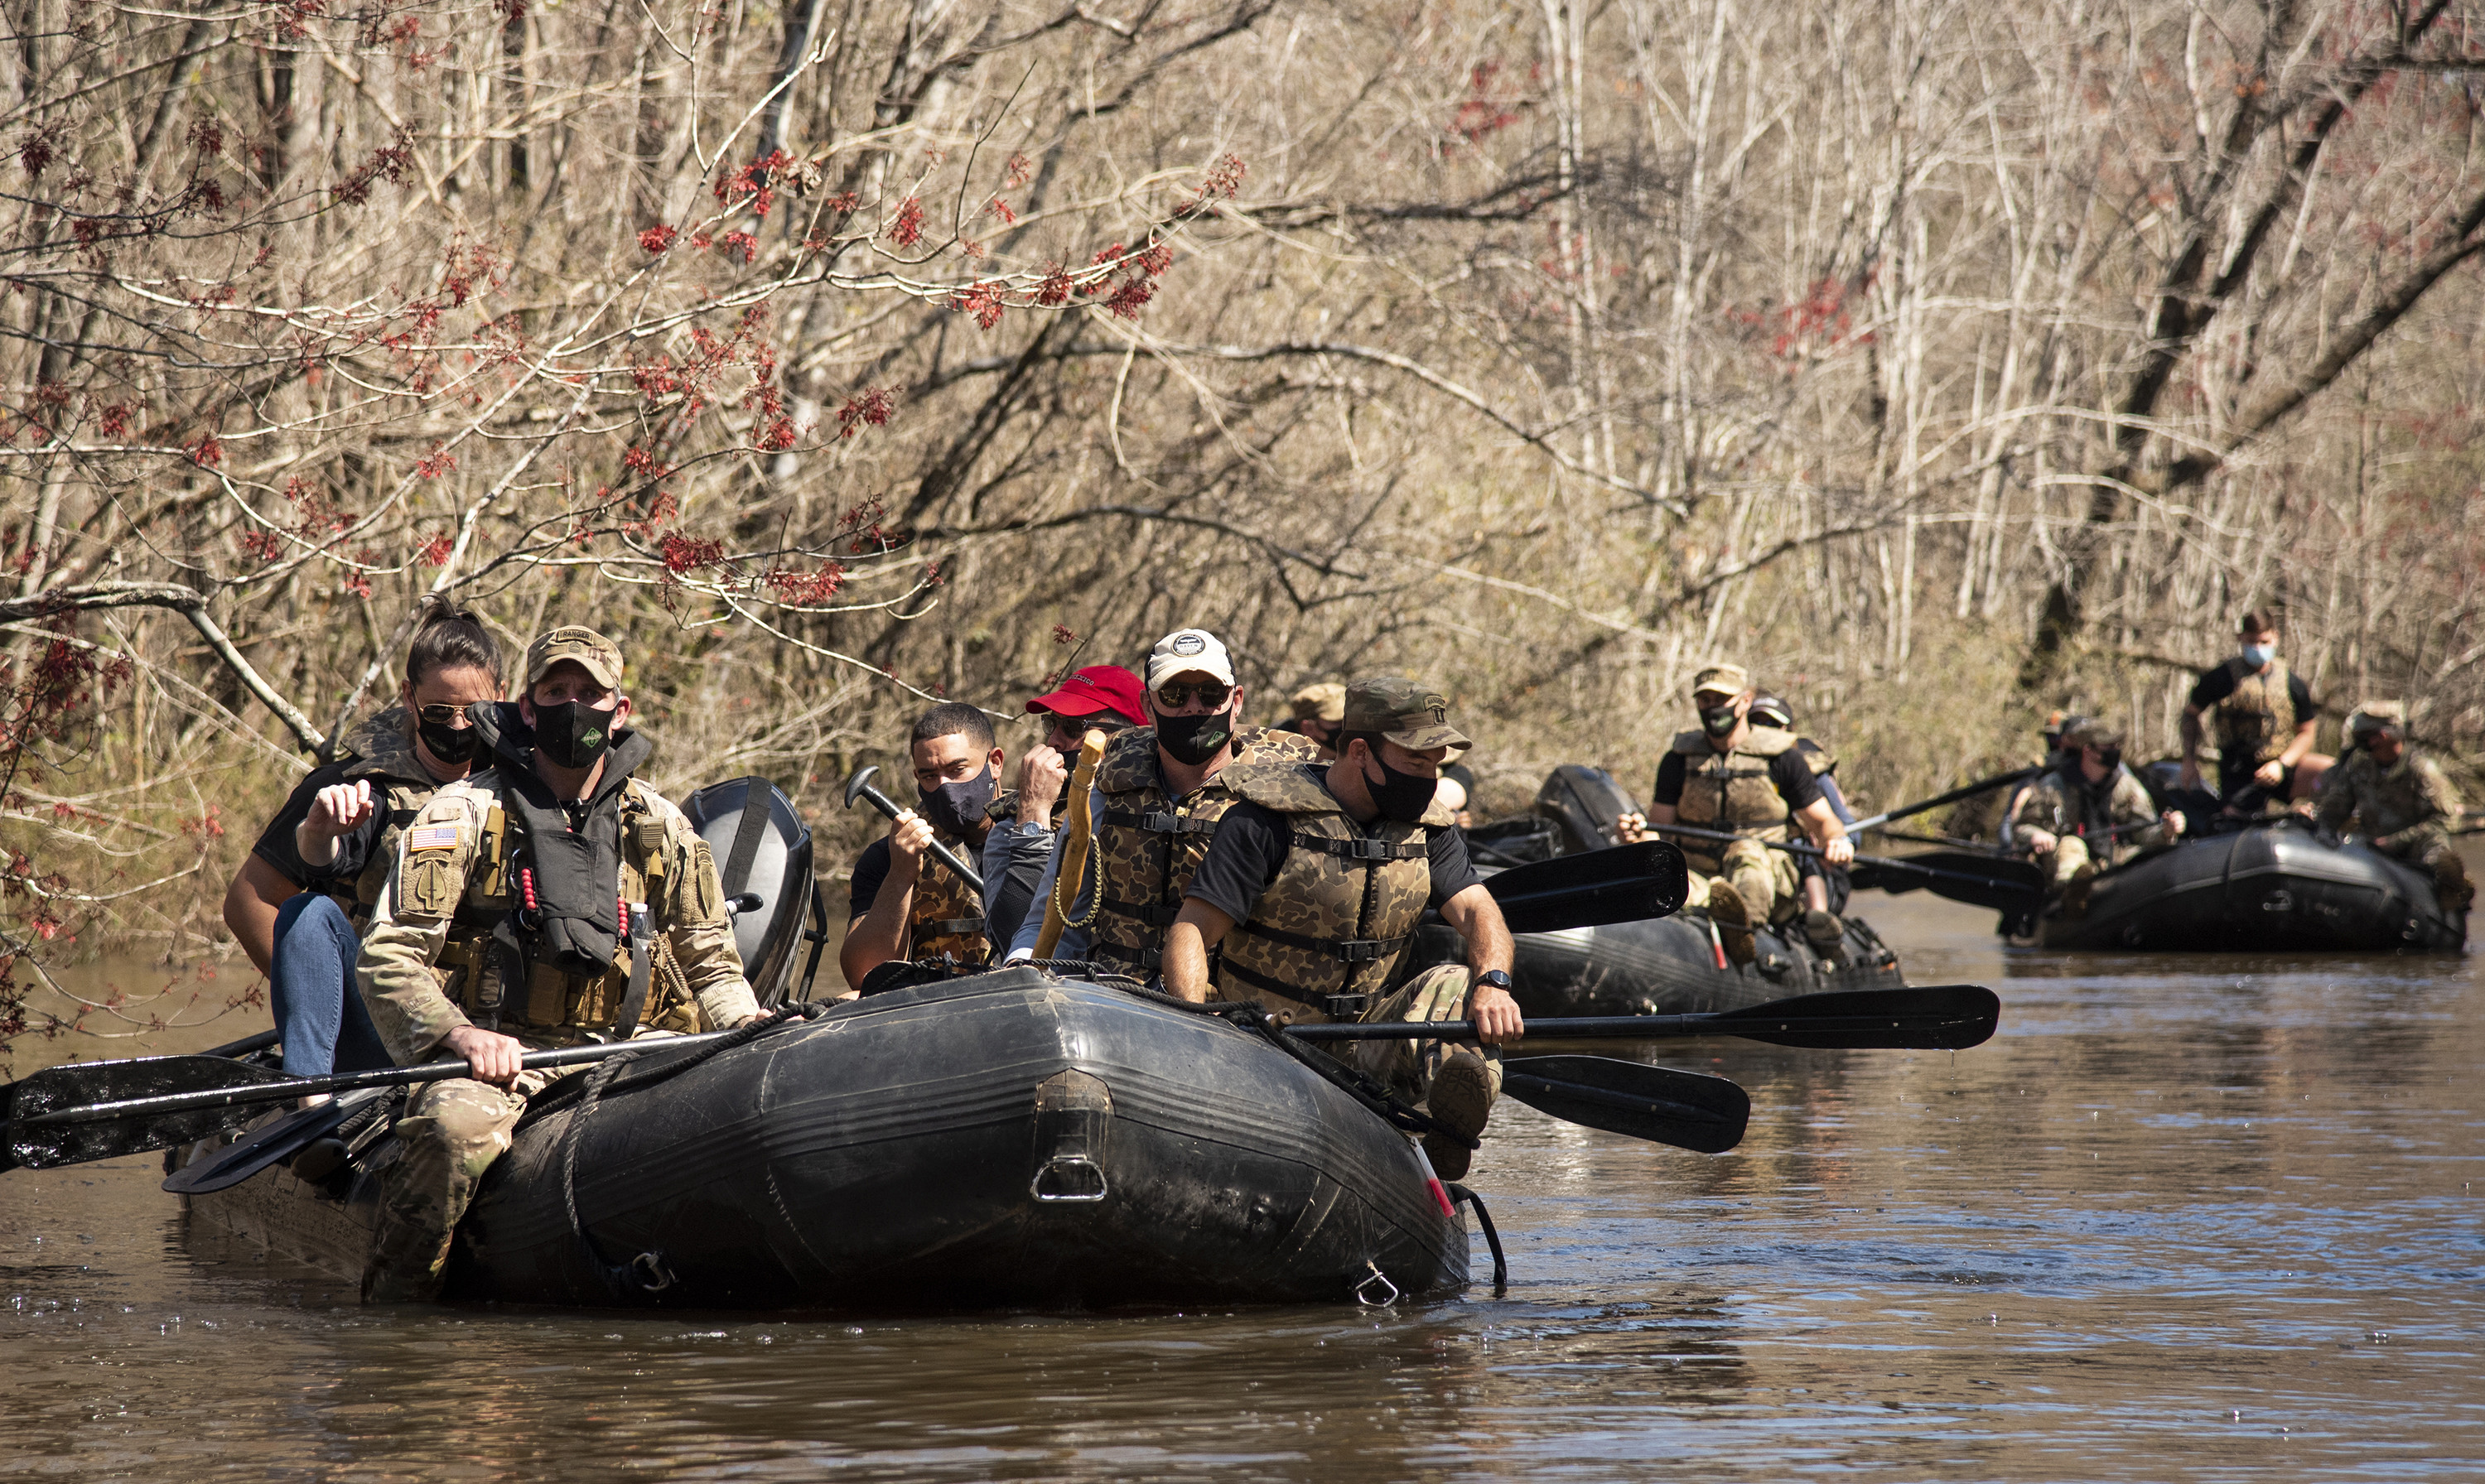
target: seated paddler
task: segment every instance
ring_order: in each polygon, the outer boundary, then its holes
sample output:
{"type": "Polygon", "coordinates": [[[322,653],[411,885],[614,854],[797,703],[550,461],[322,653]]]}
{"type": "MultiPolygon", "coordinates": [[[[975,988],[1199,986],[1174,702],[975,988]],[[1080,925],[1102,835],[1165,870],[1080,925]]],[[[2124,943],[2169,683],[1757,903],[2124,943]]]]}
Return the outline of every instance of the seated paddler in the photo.
{"type": "Polygon", "coordinates": [[[571,625],[543,634],[527,650],[520,700],[475,712],[489,767],[438,792],[406,827],[357,963],[362,998],[389,1052],[400,1066],[451,1058],[471,1063],[472,1077],[432,1083],[416,1092],[396,1128],[404,1154],[387,1170],[363,1293],[368,1302],[423,1302],[438,1295],[454,1229],[531,1099],[567,1070],[521,1069],[527,1050],[629,1039],[642,1033],[738,1028],[760,1013],[743,974],[711,850],[673,804],[634,776],[655,748],[630,722],[620,649],[595,631],[571,625]]]}
{"type": "MultiPolygon", "coordinates": [[[[1751,711],[1758,696],[1743,666],[1718,662],[1697,672],[1690,690],[1700,726],[1677,735],[1659,765],[1646,820],[1625,816],[1619,831],[1626,841],[1641,839],[1648,827],[1679,823],[1705,832],[1676,836],[1691,869],[1684,907],[1709,916],[1726,955],[1737,963],[1752,963],[1757,956],[1754,928],[1791,920],[1805,909],[1798,872],[1789,851],[1770,849],[1799,827],[1831,868],[1851,866],[1854,849],[1790,730],[1754,726],[1751,711]],[[1736,837],[1729,842],[1708,838],[1716,833],[1736,837]]],[[[1834,951],[1843,929],[1825,910],[1805,914],[1805,936],[1824,952],[1834,951]]]]}
{"type": "Polygon", "coordinates": [[[1244,695],[1224,644],[1205,630],[1185,629],[1160,638],[1149,653],[1141,700],[1148,725],[1113,736],[1098,764],[1088,800],[1089,840],[1082,845],[1062,835],[1039,883],[1036,900],[1009,951],[1013,960],[1037,955],[1046,922],[1045,904],[1057,895],[1065,856],[1077,850],[1082,863],[1076,892],[1059,906],[1060,935],[1048,958],[1083,960],[1146,982],[1161,977],[1162,937],[1179,911],[1217,823],[1237,798],[1219,780],[1230,764],[1273,756],[1314,760],[1318,744],[1295,733],[1242,726],[1244,695]]]}
{"type": "Polygon", "coordinates": [[[2447,835],[2448,824],[2460,815],[2460,799],[2437,763],[2408,742],[2405,707],[2398,701],[2366,701],[2349,716],[2347,730],[2356,746],[2347,759],[2328,774],[2318,805],[2316,826],[2332,834],[2359,833],[2371,849],[2432,875],[2439,906],[2454,918],[2468,911],[2474,892],[2462,860],[2447,835]]]}
{"type": "Polygon", "coordinates": [[[1226,768],[1222,786],[1238,797],[1217,824],[1165,940],[1163,985],[1184,999],[1258,1003],[1288,1023],[1473,1018],[1482,1043],[1356,1041],[1349,1054],[1363,1069],[1421,1105],[1449,1134],[1427,1133],[1423,1147],[1436,1173],[1447,1180],[1462,1177],[1500,1087],[1499,1043],[1523,1035],[1522,1015],[1510,992],[1513,941],[1500,911],[1469,862],[1464,837],[1436,799],[1439,766],[1470,743],[1449,721],[1443,694],[1395,676],[1357,681],[1347,688],[1334,763],[1273,756],[1226,768]],[[1384,990],[1429,906],[1464,938],[1468,961],[1427,969],[1394,991],[1384,990]]]}
{"type": "Polygon", "coordinates": [[[2078,721],[2064,736],[2062,761],[2035,781],[2020,800],[2009,823],[2011,837],[2039,863],[2050,860],[2053,886],[2061,892],[2062,912],[2074,919],[2086,914],[2091,882],[2100,872],[2147,848],[2172,843],[2185,833],[2185,817],[2177,811],[2160,811],[2144,786],[2122,765],[2123,735],[2104,720],[2078,721]]]}
{"type": "Polygon", "coordinates": [[[994,958],[981,894],[932,852],[936,841],[965,861],[978,860],[996,817],[1015,812],[1015,797],[997,792],[1005,758],[989,715],[971,704],[941,703],[922,713],[910,731],[909,755],[920,809],[900,811],[886,836],[866,847],[856,860],[851,877],[849,928],[839,951],[839,967],[849,985],[859,987],[871,971],[891,960],[948,958],[961,965],[981,965],[994,958]]]}

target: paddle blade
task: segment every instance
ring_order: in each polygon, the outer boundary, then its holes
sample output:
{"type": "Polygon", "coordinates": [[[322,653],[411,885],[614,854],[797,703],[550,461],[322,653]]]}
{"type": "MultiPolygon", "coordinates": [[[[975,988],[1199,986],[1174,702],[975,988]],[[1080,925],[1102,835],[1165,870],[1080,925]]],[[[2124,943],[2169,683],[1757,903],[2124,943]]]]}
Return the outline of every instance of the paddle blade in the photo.
{"type": "Polygon", "coordinates": [[[1960,851],[1933,851],[1916,855],[1882,859],[1876,862],[1877,886],[1893,894],[1923,888],[1948,900],[1999,910],[2025,910],[2041,900],[2049,878],[2045,871],[2029,861],[1960,851]]]}
{"type": "Polygon", "coordinates": [[[1542,932],[1664,917],[1679,909],[1687,890],[1687,873],[1681,850],[1664,842],[1646,842],[1515,867],[1484,878],[1512,932],[1542,932]]]}
{"type": "Polygon", "coordinates": [[[40,1071],[7,1088],[6,1121],[0,1121],[0,1167],[48,1168],[149,1151],[187,1143],[248,1121],[261,1110],[251,1106],[205,1109],[31,1127],[21,1121],[30,1116],[65,1108],[145,1097],[224,1091],[287,1081],[281,1072],[216,1056],[178,1056],[68,1065],[40,1071]]]}
{"type": "Polygon", "coordinates": [[[1564,1120],[1701,1152],[1724,1152],[1735,1147],[1744,1133],[1750,1110],[1747,1093],[1730,1080],[1610,1059],[1585,1056],[1543,1056],[1508,1061],[1504,1065],[1504,1093],[1564,1120]]]}
{"type": "Polygon", "coordinates": [[[1703,1018],[1707,1031],[1791,1047],[1868,1049],[1965,1049],[1989,1039],[1998,1026],[2000,998],[1983,985],[1958,985],[1874,990],[1839,991],[1800,996],[1703,1018]]]}
{"type": "Polygon", "coordinates": [[[295,1111],[206,1159],[188,1165],[163,1181],[161,1188],[170,1194],[206,1195],[235,1185],[337,1130],[350,1107],[333,1099],[320,1105],[295,1111]]]}

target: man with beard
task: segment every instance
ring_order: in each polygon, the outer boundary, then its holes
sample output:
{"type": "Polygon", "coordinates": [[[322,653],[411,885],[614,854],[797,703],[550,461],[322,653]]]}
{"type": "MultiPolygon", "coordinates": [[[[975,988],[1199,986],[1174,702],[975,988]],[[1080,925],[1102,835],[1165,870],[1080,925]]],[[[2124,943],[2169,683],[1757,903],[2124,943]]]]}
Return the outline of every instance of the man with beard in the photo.
{"type": "Polygon", "coordinates": [[[553,629],[528,648],[520,701],[471,712],[493,766],[437,793],[406,828],[356,967],[363,1000],[392,1058],[405,1066],[442,1057],[466,1060],[470,1076],[429,1084],[414,1094],[396,1129],[404,1152],[387,1171],[362,1291],[367,1302],[427,1301],[439,1292],[453,1232],[491,1164],[505,1151],[528,1101],[570,1069],[523,1069],[526,1051],[631,1038],[644,1030],[683,1032],[741,1027],[760,1014],[741,966],[712,853],[677,808],[633,775],[654,752],[652,741],[631,728],[619,648],[591,629],[553,629]]]}
{"type": "Polygon", "coordinates": [[[1357,1042],[1347,1056],[1403,1095],[1421,1100],[1440,1130],[1425,1134],[1424,1151],[1442,1179],[1462,1177],[1500,1087],[1499,1043],[1524,1035],[1521,1013],[1510,992],[1513,942],[1502,914],[1468,861],[1464,836],[1436,799],[1440,764],[1470,743],[1446,718],[1446,697],[1401,676],[1358,681],[1347,688],[1335,761],[1325,767],[1297,758],[1263,758],[1227,769],[1224,786],[1240,798],[1221,819],[1165,939],[1164,987],[1181,998],[1259,1003],[1288,1023],[1473,1018],[1482,1043],[1472,1050],[1435,1041],[1357,1042]],[[1426,969],[1393,993],[1383,990],[1428,905],[1466,940],[1468,962],[1426,969]]]}
{"type": "Polygon", "coordinates": [[[858,857],[851,875],[849,926],[838,961],[849,985],[859,986],[869,972],[889,960],[951,958],[961,964],[981,964],[992,957],[981,899],[974,888],[929,853],[936,839],[969,860],[979,856],[992,825],[991,812],[1004,757],[987,714],[970,704],[945,702],[926,710],[911,730],[909,751],[922,811],[901,810],[885,839],[871,843],[858,857]]]}
{"type": "Polygon", "coordinates": [[[2122,766],[2123,736],[2105,722],[2091,719],[2081,722],[2064,737],[2063,760],[2033,785],[2018,805],[2011,822],[2013,835],[2034,857],[2052,857],[2052,877],[2065,915],[2076,919],[2086,914],[2090,884],[2099,872],[2139,849],[2173,842],[2185,832],[2184,816],[2175,811],[2159,812],[2144,786],[2122,766]]]}
{"type": "Polygon", "coordinates": [[[1012,808],[1000,810],[984,842],[979,866],[985,881],[984,909],[990,938],[996,945],[1011,943],[1028,919],[1042,927],[1038,891],[1058,839],[1054,820],[1084,734],[1092,730],[1113,735],[1146,723],[1139,677],[1115,664],[1082,667],[1051,691],[1026,701],[1025,710],[1046,722],[1045,738],[1022,756],[1012,808]]]}
{"type": "MultiPolygon", "coordinates": [[[[1152,725],[1114,737],[1099,764],[1090,798],[1091,870],[1064,910],[1065,928],[1054,958],[1089,960],[1142,980],[1155,979],[1161,968],[1161,939],[1181,904],[1217,823],[1236,799],[1218,781],[1230,763],[1264,757],[1314,758],[1315,743],[1293,733],[1240,727],[1245,698],[1225,646],[1206,630],[1186,629],[1164,636],[1150,650],[1142,701],[1152,725]]],[[[1054,891],[1061,866],[1057,849],[1009,952],[1012,959],[1032,957],[1043,924],[1041,905],[1054,891]]]]}

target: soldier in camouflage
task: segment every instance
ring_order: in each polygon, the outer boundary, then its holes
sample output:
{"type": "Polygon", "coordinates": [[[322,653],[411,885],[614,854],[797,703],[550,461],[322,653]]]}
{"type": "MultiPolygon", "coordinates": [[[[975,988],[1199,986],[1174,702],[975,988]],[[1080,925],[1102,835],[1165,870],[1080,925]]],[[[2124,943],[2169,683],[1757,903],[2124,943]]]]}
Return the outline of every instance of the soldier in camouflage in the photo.
{"type": "Polygon", "coordinates": [[[2185,832],[2185,817],[2177,811],[2160,811],[2144,785],[2122,765],[2123,735],[2103,720],[2081,719],[2062,736],[2062,760],[2019,797],[2009,821],[2011,838],[2039,861],[2050,857],[2053,885],[2060,890],[2062,914],[2073,919],[2085,916],[2092,881],[2101,871],[2137,850],[2172,843],[2185,832]]]}
{"type": "Polygon", "coordinates": [[[362,996],[393,1057],[402,1066],[443,1057],[467,1060],[472,1076],[430,1084],[415,1095],[396,1129],[404,1153],[385,1174],[381,1213],[362,1286],[367,1302],[420,1302],[437,1296],[455,1228],[532,1097],[563,1073],[521,1067],[525,1051],[662,1032],[738,1028],[760,1013],[742,971],[711,851],[676,807],[632,775],[653,752],[652,741],[630,728],[619,649],[594,631],[569,626],[543,634],[527,651],[522,699],[480,715],[493,767],[436,795],[406,829],[357,964],[362,996]]]}
{"type": "Polygon", "coordinates": [[[2368,701],[2349,717],[2349,731],[2359,747],[2327,777],[2315,819],[2319,828],[2342,834],[2352,827],[2363,834],[2372,849],[2433,874],[2439,905],[2453,917],[2467,912],[2474,889],[2447,832],[2447,822],[2458,815],[2461,801],[2436,763],[2406,742],[2405,708],[2397,701],[2368,701]]]}
{"type": "Polygon", "coordinates": [[[1297,758],[1271,757],[1231,766],[1219,776],[1238,800],[1223,813],[1165,940],[1164,984],[1168,991],[1194,1002],[1216,998],[1266,1005],[1283,1022],[1474,1019],[1482,1045],[1473,1050],[1436,1042],[1359,1042],[1350,1054],[1362,1067],[1424,1105],[1446,1132],[1425,1135],[1425,1153],[1443,1179],[1462,1176],[1501,1085],[1498,1046],[1525,1030],[1509,984],[1513,943],[1501,913],[1469,864],[1463,837],[1435,799],[1440,764],[1468,741],[1448,722],[1445,697],[1402,677],[1354,682],[1345,698],[1337,759],[1324,768],[1297,758]],[[1466,940],[1469,960],[1426,970],[1393,992],[1383,992],[1428,904],[1466,940]],[[1209,952],[1220,954],[1212,978],[1209,952]]]}
{"type": "MultiPolygon", "coordinates": [[[[1245,697],[1224,645],[1205,630],[1186,629],[1161,638],[1147,657],[1143,701],[1151,725],[1113,736],[1098,766],[1091,790],[1089,862],[1077,893],[1064,908],[1065,929],[1052,956],[1061,959],[1085,959],[1145,981],[1160,976],[1163,934],[1176,916],[1219,820],[1237,798],[1219,780],[1227,765],[1282,757],[1314,761],[1317,743],[1294,733],[1241,726],[1245,697]]],[[[1028,913],[1010,949],[1012,960],[1032,957],[1045,920],[1041,910],[1028,913]]],[[[1043,904],[1058,891],[1062,845],[1057,839],[1035,899],[1043,904]]]]}

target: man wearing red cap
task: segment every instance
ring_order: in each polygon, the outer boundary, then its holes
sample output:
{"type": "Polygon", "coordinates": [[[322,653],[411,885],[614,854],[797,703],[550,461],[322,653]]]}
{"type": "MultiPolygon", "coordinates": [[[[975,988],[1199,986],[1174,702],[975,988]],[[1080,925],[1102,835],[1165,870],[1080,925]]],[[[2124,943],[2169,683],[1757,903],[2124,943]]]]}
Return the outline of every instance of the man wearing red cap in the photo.
{"type": "Polygon", "coordinates": [[[1056,842],[1051,817],[1065,791],[1071,765],[1086,730],[1115,733],[1145,723],[1139,677],[1117,665],[1091,665],[1074,673],[1053,689],[1025,702],[1025,711],[1043,719],[1048,729],[1041,744],[1027,749],[1019,770],[1014,816],[996,823],[984,840],[980,865],[985,881],[985,915],[995,942],[1006,946],[1031,915],[1040,924],[1036,894],[1056,842]]]}

